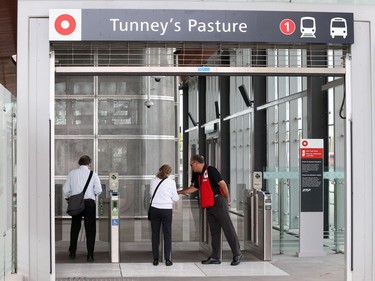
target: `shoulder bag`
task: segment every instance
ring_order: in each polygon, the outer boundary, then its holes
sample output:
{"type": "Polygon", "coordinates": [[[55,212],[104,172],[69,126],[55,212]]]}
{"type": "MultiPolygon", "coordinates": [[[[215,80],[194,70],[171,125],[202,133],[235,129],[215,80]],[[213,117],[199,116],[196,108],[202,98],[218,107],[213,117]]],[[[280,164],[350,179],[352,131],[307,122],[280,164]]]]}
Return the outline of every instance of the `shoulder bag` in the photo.
{"type": "Polygon", "coordinates": [[[87,189],[89,183],[93,174],[93,171],[90,171],[90,173],[84,188],[82,192],[78,194],[70,196],[68,199],[68,204],[67,211],[65,212],[71,216],[75,216],[80,214],[84,209],[84,195],[87,189]]]}

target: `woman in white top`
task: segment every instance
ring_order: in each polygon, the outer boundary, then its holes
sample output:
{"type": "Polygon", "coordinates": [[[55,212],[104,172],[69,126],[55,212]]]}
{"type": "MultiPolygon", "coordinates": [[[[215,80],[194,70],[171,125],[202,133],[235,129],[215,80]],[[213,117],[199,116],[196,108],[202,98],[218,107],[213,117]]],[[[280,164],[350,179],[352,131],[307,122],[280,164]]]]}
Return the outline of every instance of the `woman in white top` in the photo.
{"type": "Polygon", "coordinates": [[[176,182],[168,177],[172,173],[172,169],[169,165],[165,164],[160,167],[155,178],[151,180],[150,189],[151,199],[155,190],[160,182],[162,182],[156,192],[151,205],[150,214],[152,234],[152,239],[153,265],[158,265],[159,255],[160,231],[160,227],[162,226],[164,241],[164,251],[166,262],[166,266],[170,266],[173,264],[171,260],[171,242],[172,210],[173,202],[177,202],[179,199],[176,188],[176,182]]]}

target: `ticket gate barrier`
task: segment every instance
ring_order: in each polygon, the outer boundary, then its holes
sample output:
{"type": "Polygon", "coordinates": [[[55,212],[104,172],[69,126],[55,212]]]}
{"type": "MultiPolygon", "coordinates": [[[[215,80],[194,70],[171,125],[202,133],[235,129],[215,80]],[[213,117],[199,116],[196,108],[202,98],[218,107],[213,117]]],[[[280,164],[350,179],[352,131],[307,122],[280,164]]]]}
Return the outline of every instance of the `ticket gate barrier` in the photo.
{"type": "Polygon", "coordinates": [[[119,197],[118,188],[119,182],[117,173],[110,173],[109,176],[110,200],[109,223],[110,221],[110,259],[112,263],[120,263],[120,247],[119,226],[120,222],[119,211],[119,197]]]}
{"type": "Polygon", "coordinates": [[[260,259],[269,261],[272,260],[272,197],[269,192],[255,189],[252,189],[248,192],[245,207],[245,220],[247,221],[245,237],[245,249],[250,251],[260,259]]]}

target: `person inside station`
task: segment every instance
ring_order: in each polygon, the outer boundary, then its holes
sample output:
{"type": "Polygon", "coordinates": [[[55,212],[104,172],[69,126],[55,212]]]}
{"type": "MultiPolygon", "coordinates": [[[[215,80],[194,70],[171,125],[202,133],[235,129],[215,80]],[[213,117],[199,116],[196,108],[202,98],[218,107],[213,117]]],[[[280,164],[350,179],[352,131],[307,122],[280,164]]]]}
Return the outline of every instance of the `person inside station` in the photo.
{"type": "Polygon", "coordinates": [[[102,191],[101,183],[97,173],[93,172],[91,181],[89,177],[91,166],[91,158],[86,155],[82,155],[78,161],[79,167],[70,171],[67,179],[63,187],[64,196],[68,201],[70,196],[78,194],[82,192],[87,181],[89,181],[84,197],[84,210],[79,214],[72,217],[70,235],[69,258],[74,259],[76,258],[77,244],[78,237],[81,227],[82,216],[84,219],[84,224],[86,236],[87,256],[87,262],[94,262],[94,251],[96,235],[96,196],[100,195],[102,191]]]}
{"type": "Polygon", "coordinates": [[[172,171],[171,165],[165,164],[160,167],[156,177],[151,180],[150,189],[151,200],[150,209],[150,215],[152,234],[152,243],[153,265],[158,266],[159,262],[160,227],[162,227],[164,242],[164,253],[166,266],[170,266],[174,264],[171,260],[172,237],[172,211],[173,203],[178,201],[180,198],[177,193],[176,182],[168,177],[172,171]]]}
{"type": "Polygon", "coordinates": [[[206,208],[207,212],[207,219],[209,224],[212,240],[212,252],[209,258],[202,261],[202,264],[220,264],[221,234],[222,229],[232,251],[233,257],[231,265],[239,265],[243,257],[240,247],[239,240],[232,222],[229,215],[228,205],[230,205],[230,197],[228,188],[220,173],[215,167],[206,165],[203,157],[199,155],[195,155],[191,157],[190,165],[194,173],[192,182],[195,183],[187,188],[178,191],[178,194],[190,194],[198,190],[200,195],[200,201],[202,208],[206,208]]]}

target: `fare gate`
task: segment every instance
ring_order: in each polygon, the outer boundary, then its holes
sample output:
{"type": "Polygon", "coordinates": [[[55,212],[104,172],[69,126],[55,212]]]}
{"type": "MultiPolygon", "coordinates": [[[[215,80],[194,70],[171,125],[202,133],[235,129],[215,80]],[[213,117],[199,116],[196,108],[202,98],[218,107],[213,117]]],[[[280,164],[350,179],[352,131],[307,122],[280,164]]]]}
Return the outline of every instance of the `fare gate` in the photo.
{"type": "Polygon", "coordinates": [[[245,249],[250,251],[261,260],[272,260],[272,195],[267,191],[262,191],[261,188],[262,177],[260,172],[254,172],[254,177],[256,176],[259,178],[254,180],[254,188],[247,190],[245,209],[245,216],[247,222],[245,236],[246,236],[245,245],[245,249]]]}

